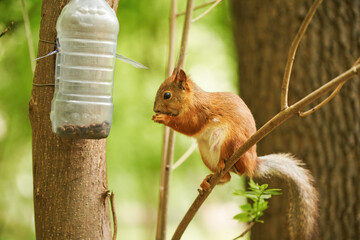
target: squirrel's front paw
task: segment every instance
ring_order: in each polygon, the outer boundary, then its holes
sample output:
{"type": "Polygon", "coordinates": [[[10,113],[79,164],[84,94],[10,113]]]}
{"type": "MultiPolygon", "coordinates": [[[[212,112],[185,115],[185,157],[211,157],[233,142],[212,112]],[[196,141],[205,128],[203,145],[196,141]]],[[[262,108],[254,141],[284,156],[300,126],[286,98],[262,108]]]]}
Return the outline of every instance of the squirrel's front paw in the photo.
{"type": "Polygon", "coordinates": [[[165,114],[156,114],[152,116],[152,120],[155,122],[165,124],[165,125],[168,124],[169,120],[170,122],[170,116],[169,116],[165,114]]]}

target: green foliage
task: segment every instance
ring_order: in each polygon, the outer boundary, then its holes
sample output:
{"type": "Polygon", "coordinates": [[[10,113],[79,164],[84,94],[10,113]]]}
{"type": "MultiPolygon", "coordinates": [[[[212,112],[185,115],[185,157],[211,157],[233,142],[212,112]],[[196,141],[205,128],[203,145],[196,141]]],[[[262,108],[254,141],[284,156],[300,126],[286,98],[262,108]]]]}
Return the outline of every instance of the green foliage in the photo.
{"type": "Polygon", "coordinates": [[[248,191],[238,190],[234,192],[234,195],[245,197],[251,200],[253,204],[247,203],[240,206],[240,207],[243,212],[233,217],[241,222],[257,222],[264,223],[259,217],[263,216],[264,212],[268,207],[268,200],[274,195],[281,195],[281,189],[267,189],[269,184],[260,185],[256,183],[250,178],[248,191]]]}

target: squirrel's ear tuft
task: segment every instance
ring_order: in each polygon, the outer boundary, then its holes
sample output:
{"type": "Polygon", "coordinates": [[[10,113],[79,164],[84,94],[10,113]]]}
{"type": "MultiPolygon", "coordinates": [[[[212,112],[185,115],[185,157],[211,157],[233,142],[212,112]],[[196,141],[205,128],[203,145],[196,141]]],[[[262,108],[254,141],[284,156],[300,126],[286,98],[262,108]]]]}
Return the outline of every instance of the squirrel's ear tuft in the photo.
{"type": "Polygon", "coordinates": [[[186,81],[187,80],[187,76],[183,69],[180,69],[178,72],[177,77],[179,81],[186,81]]]}
{"type": "Polygon", "coordinates": [[[183,69],[179,68],[175,68],[173,71],[172,76],[173,76],[173,80],[176,81],[185,81],[187,80],[187,76],[183,69]]]}
{"type": "Polygon", "coordinates": [[[174,78],[174,82],[177,83],[178,87],[183,90],[190,90],[188,79],[187,75],[186,74],[183,69],[174,69],[177,70],[175,74],[176,74],[174,78]]]}

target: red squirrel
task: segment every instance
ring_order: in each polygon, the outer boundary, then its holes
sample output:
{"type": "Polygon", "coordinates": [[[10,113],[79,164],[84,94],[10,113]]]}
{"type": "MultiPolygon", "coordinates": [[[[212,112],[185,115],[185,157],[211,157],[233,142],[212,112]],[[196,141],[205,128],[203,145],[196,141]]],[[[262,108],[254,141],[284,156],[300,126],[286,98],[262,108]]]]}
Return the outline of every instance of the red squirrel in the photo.
{"type": "MultiPolygon", "coordinates": [[[[178,132],[196,138],[203,163],[213,172],[220,171],[224,168],[226,160],[249,138],[256,132],[255,121],[251,112],[245,103],[238,95],[228,92],[206,92],[190,79],[182,69],[175,69],[172,75],[162,83],[156,95],[152,120],[158,123],[162,123],[178,132]]],[[[244,174],[249,177],[261,178],[275,176],[288,180],[290,184],[290,191],[293,195],[289,214],[289,227],[291,239],[299,239],[310,240],[314,234],[318,212],[317,208],[318,194],[312,184],[313,179],[309,171],[302,167],[303,163],[288,154],[274,154],[258,157],[256,150],[256,145],[253,145],[236,163],[230,171],[240,175],[244,174]]],[[[222,184],[228,182],[231,177],[228,171],[219,182],[222,184]]],[[[201,186],[205,192],[209,186],[207,175],[201,186]]]]}

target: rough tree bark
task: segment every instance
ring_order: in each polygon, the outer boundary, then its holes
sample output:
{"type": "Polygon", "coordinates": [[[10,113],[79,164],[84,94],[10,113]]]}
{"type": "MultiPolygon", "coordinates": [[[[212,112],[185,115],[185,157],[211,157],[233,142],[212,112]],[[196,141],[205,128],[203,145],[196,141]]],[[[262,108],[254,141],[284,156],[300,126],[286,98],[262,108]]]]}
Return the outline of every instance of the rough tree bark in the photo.
{"type": "MultiPolygon", "coordinates": [[[[106,162],[105,154],[106,140],[70,140],[57,137],[52,133],[50,118],[51,102],[54,90],[53,86],[37,86],[33,85],[29,107],[29,115],[32,127],[33,145],[33,186],[36,236],[37,240],[46,239],[111,239],[111,225],[108,202],[105,198],[107,187],[106,162]]],[[[61,11],[68,1],[44,0],[42,4],[42,15],[39,39],[55,43],[56,35],[55,25],[61,11]]],[[[33,84],[54,84],[55,55],[37,62],[33,84]]],[[[39,40],[38,51],[38,56],[42,56],[54,50],[54,45],[39,40]]],[[[107,0],[116,12],[118,0],[107,0]]]]}
{"type": "MultiPolygon", "coordinates": [[[[315,178],[320,197],[319,239],[357,239],[360,235],[360,174],[360,99],[359,95],[360,85],[359,78],[345,84],[339,95],[317,112],[305,118],[293,118],[257,145],[260,155],[276,152],[291,152],[305,161],[315,178]]],[[[252,0],[232,0],[235,23],[235,35],[238,53],[239,65],[240,93],[254,114],[259,127],[280,110],[280,94],[282,77],[290,44],[313,1],[309,0],[274,0],[270,1],[252,0]]],[[[360,0],[327,0],[322,3],[300,45],[295,61],[289,95],[289,103],[293,102],[350,67],[360,55],[360,0]]],[[[289,239],[288,232],[285,227],[288,198],[287,193],[281,197],[274,197],[270,203],[270,208],[264,217],[265,224],[256,224],[252,232],[252,239],[264,239],[264,234],[267,240],[289,239]]],[[[274,181],[272,187],[288,188],[285,184],[274,181]]]]}

